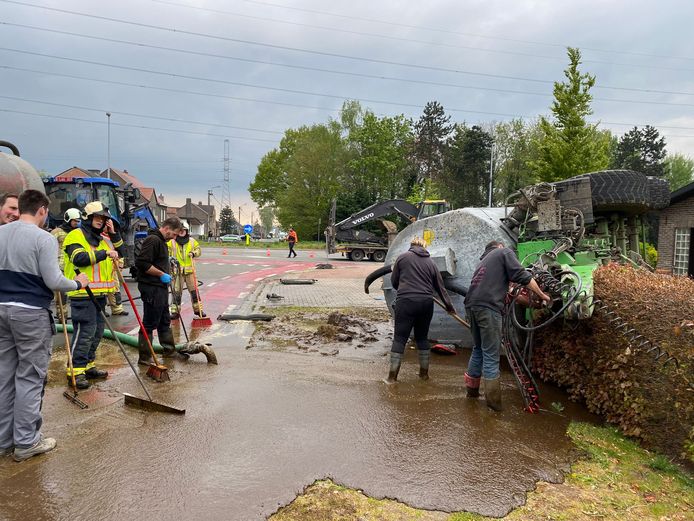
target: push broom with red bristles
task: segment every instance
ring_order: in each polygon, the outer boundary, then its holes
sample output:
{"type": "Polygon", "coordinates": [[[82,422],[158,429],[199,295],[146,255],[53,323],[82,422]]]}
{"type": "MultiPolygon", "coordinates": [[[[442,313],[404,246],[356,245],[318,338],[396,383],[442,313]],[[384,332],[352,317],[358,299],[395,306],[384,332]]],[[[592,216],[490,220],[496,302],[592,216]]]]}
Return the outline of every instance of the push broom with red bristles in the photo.
{"type": "Polygon", "coordinates": [[[212,320],[204,315],[202,301],[200,296],[194,258],[191,258],[192,264],[191,263],[194,282],[195,290],[197,298],[198,309],[197,316],[195,316],[192,322],[192,327],[207,327],[212,325],[212,320]]]}
{"type": "Polygon", "coordinates": [[[132,296],[122,274],[117,262],[114,262],[114,268],[116,271],[122,287],[124,288],[142,333],[145,339],[154,363],[149,365],[146,375],[154,380],[158,382],[163,382],[170,381],[170,377],[166,366],[160,364],[157,358],[150,338],[144,326],[132,296]]]}

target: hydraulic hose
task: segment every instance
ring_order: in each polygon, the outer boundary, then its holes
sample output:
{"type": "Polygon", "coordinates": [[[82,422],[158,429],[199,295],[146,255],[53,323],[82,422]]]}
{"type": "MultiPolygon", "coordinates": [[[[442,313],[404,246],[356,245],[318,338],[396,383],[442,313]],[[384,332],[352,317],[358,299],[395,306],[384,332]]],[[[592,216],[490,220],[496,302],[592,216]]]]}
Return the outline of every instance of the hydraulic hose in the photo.
{"type": "Polygon", "coordinates": [[[582,280],[578,274],[571,270],[560,271],[558,276],[567,275],[574,277],[577,281],[578,286],[574,292],[563,306],[547,320],[535,326],[522,326],[519,322],[515,312],[515,305],[518,295],[516,295],[511,303],[511,316],[514,326],[519,329],[528,332],[536,331],[548,325],[554,321],[559,317],[562,316],[565,311],[574,301],[581,292],[582,288],[582,280]]]}

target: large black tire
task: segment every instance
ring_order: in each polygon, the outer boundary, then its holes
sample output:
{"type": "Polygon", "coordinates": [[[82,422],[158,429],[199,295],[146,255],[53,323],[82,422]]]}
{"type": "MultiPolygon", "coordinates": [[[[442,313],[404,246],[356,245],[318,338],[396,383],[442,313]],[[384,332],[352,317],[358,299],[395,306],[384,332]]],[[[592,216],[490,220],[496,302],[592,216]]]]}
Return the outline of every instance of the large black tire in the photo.
{"type": "Polygon", "coordinates": [[[381,250],[377,250],[373,252],[372,257],[373,261],[378,262],[384,262],[386,257],[386,252],[381,250]]]}
{"type": "Polygon", "coordinates": [[[363,250],[359,249],[355,249],[351,251],[351,260],[356,261],[358,262],[363,260],[365,256],[365,254],[363,250]]]}
{"type": "Polygon", "coordinates": [[[650,205],[652,209],[659,210],[669,206],[671,194],[669,184],[667,180],[656,177],[651,176],[647,177],[650,196],[650,205]]]}
{"type": "Polygon", "coordinates": [[[648,179],[643,173],[627,170],[608,170],[585,174],[577,177],[589,177],[591,184],[593,212],[604,212],[615,211],[635,213],[642,213],[648,211],[651,207],[651,198],[648,179]]]}

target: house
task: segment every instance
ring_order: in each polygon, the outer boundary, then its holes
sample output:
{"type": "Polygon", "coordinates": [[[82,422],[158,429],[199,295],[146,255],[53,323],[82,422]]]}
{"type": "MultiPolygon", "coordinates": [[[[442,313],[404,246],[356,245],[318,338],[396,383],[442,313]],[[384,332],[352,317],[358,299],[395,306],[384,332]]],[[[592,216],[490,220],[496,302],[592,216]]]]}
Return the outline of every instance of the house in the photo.
{"type": "MultiPolygon", "coordinates": [[[[149,203],[149,207],[157,221],[161,222],[166,219],[166,209],[167,207],[161,194],[158,194],[155,188],[145,186],[138,178],[131,174],[125,169],[121,171],[112,167],[110,170],[110,178],[118,182],[122,188],[129,184],[134,188],[138,188],[141,196],[136,202],[136,204],[141,204],[145,202],[149,203]]],[[[100,175],[102,177],[108,177],[108,171],[104,170],[100,175]]]]}
{"type": "Polygon", "coordinates": [[[694,277],[694,181],[672,193],[669,206],[660,212],[660,220],[658,242],[658,260],[657,267],[658,271],[680,275],[694,277]]]}
{"type": "Polygon", "coordinates": [[[213,236],[218,236],[217,227],[216,211],[214,205],[203,205],[202,202],[192,203],[192,198],[186,198],[186,204],[176,210],[176,215],[181,219],[186,221],[190,228],[191,236],[204,237],[213,236]]]}

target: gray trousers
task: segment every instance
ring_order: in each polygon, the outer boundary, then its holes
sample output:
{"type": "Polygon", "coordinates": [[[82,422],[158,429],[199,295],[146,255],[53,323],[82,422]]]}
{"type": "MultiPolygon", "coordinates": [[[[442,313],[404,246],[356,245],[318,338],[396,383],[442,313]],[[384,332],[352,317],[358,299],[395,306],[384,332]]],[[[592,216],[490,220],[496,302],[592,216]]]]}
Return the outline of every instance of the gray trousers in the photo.
{"type": "Polygon", "coordinates": [[[47,309],[29,309],[16,306],[0,305],[0,450],[12,447],[27,448],[32,446],[40,439],[40,429],[42,424],[41,407],[44,388],[52,346],[53,322],[47,309]]]}

